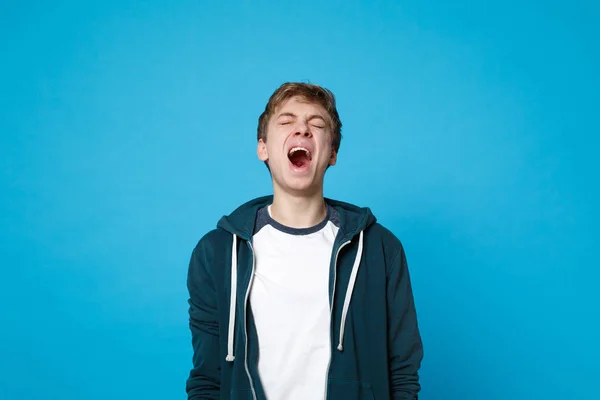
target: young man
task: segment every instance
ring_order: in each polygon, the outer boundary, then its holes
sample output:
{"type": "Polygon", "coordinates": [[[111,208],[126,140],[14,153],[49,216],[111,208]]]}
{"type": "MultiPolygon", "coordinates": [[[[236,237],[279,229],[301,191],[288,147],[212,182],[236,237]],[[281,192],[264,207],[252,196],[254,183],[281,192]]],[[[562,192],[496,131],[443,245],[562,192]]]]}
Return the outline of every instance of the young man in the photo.
{"type": "Polygon", "coordinates": [[[372,399],[417,399],[420,388],[418,372],[423,353],[405,254],[400,241],[378,222],[369,209],[324,198],[323,181],[327,167],[335,165],[341,138],[341,124],[332,92],[316,85],[301,83],[286,83],[275,91],[258,121],[258,158],[267,164],[272,177],[273,195],[251,200],[220,220],[216,228],[204,236],[193,250],[188,272],[189,308],[193,350],[193,365],[186,386],[189,399],[347,400],[372,399]]]}

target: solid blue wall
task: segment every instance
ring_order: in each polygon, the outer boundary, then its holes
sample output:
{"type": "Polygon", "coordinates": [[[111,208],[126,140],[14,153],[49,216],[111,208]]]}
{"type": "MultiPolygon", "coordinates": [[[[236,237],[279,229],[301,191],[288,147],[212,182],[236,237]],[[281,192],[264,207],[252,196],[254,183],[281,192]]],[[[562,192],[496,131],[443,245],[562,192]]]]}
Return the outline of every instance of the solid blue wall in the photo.
{"type": "Polygon", "coordinates": [[[405,243],[426,353],[422,370],[423,399],[499,400],[506,399],[599,399],[600,350],[597,243],[599,238],[598,137],[599,8],[591,2],[466,1],[265,2],[74,2],[2,3],[0,7],[0,230],[0,399],[184,399],[184,384],[192,361],[185,286],[189,256],[198,239],[241,202],[271,192],[268,171],[255,155],[257,119],[272,91],[286,80],[308,80],[331,88],[337,95],[344,129],[338,164],[326,174],[326,196],[365,205],[405,243]]]}

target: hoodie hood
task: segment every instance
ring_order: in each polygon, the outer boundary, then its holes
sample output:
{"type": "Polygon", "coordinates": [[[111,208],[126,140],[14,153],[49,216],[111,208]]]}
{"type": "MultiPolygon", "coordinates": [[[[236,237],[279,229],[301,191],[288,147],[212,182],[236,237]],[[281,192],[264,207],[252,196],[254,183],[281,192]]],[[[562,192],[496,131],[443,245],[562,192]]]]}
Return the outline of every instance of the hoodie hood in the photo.
{"type": "MultiPolygon", "coordinates": [[[[218,223],[217,226],[249,242],[253,235],[257,211],[261,208],[273,203],[273,195],[269,195],[253,199],[241,205],[230,214],[221,218],[218,223]]],[[[376,222],[376,218],[368,207],[360,207],[347,203],[327,198],[324,199],[326,203],[338,211],[340,218],[340,225],[341,237],[344,239],[350,239],[376,222]]]]}

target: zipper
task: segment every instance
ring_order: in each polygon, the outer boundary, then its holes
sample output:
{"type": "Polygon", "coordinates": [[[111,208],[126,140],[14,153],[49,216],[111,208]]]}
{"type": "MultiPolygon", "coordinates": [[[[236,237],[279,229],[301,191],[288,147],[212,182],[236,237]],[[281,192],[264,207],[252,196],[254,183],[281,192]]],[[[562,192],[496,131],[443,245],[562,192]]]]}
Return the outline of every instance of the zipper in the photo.
{"type": "Polygon", "coordinates": [[[245,297],[244,306],[244,318],[243,325],[244,323],[245,345],[245,368],[250,384],[253,397],[254,400],[257,400],[257,398],[252,379],[249,371],[248,364],[248,347],[247,320],[247,304],[250,291],[252,283],[254,278],[255,264],[255,258],[254,251],[249,240],[248,244],[252,254],[252,267],[250,280],[247,288],[245,297]]]}
{"type": "Polygon", "coordinates": [[[343,247],[352,242],[349,240],[343,243],[337,250],[333,266],[334,270],[334,277],[332,295],[331,303],[330,308],[330,355],[326,371],[325,394],[324,398],[327,399],[328,384],[329,378],[329,372],[334,350],[334,344],[332,339],[334,334],[331,331],[331,325],[333,322],[333,311],[335,295],[335,291],[337,274],[337,262],[339,254],[343,247]]]}

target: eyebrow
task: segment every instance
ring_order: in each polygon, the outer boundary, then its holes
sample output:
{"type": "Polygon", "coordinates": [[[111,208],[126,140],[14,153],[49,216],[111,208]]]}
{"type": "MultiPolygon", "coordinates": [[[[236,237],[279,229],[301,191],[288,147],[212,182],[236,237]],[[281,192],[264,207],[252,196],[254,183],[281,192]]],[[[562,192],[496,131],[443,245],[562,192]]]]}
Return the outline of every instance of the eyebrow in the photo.
{"type": "MultiPolygon", "coordinates": [[[[324,122],[327,123],[327,120],[321,115],[317,114],[313,114],[308,117],[308,121],[310,121],[314,119],[320,119],[324,122]]],[[[288,117],[297,118],[297,115],[293,114],[295,113],[287,112],[283,112],[277,116],[277,120],[278,119],[282,117],[288,117]]]]}

